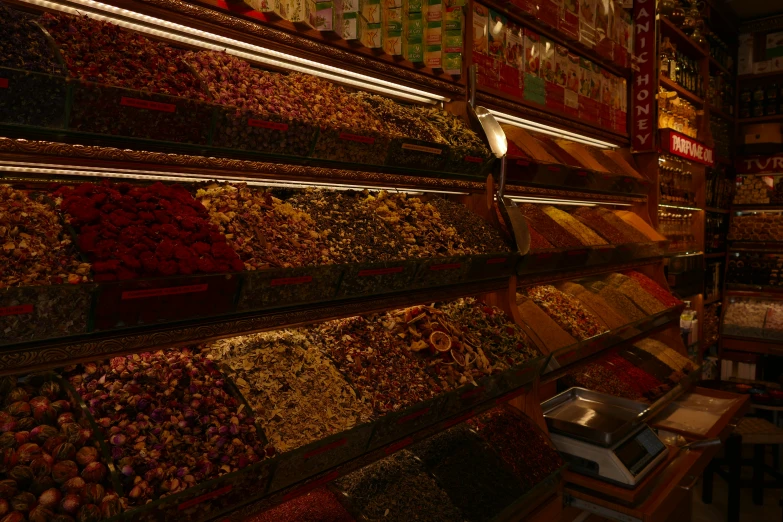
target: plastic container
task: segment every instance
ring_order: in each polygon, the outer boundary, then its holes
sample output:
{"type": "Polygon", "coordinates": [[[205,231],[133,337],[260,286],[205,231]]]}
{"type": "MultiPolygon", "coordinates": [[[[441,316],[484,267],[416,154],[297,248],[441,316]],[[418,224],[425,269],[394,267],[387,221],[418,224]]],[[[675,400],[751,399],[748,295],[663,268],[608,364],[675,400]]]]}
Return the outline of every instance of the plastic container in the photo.
{"type": "Polygon", "coordinates": [[[452,145],[446,159],[443,167],[444,171],[448,172],[479,176],[486,174],[491,167],[494,160],[493,154],[481,154],[484,151],[467,148],[452,145]]]}
{"type": "Polygon", "coordinates": [[[382,165],[387,157],[391,140],[388,136],[375,132],[360,130],[328,128],[322,126],[312,153],[313,158],[350,163],[372,165],[382,165]]]}
{"type": "Polygon", "coordinates": [[[90,327],[90,312],[96,284],[82,284],[78,285],[64,284],[62,285],[16,287],[0,288],[0,345],[9,345],[55,338],[59,338],[87,333],[90,327]]]}
{"type": "Polygon", "coordinates": [[[471,260],[470,268],[466,276],[466,281],[475,281],[479,280],[507,278],[514,274],[519,258],[518,252],[500,252],[473,256],[471,260]]]}
{"type": "Polygon", "coordinates": [[[94,314],[94,330],[106,330],[218,316],[234,312],[239,285],[240,273],[182,276],[162,278],[138,279],[114,282],[100,283],[96,291],[96,304],[94,314]]]}
{"type": "Polygon", "coordinates": [[[419,288],[445,286],[461,283],[465,281],[470,270],[471,262],[471,256],[454,256],[456,257],[426,259],[419,261],[419,267],[411,283],[412,288],[419,288]]]}
{"type": "Polygon", "coordinates": [[[414,432],[435,424],[444,418],[443,411],[449,398],[449,394],[442,394],[397,412],[387,414],[376,421],[368,449],[374,450],[396,441],[414,432]]]}
{"type": "Polygon", "coordinates": [[[242,281],[238,304],[237,311],[242,312],[297,305],[330,300],[334,298],[337,292],[344,269],[344,265],[327,265],[323,266],[248,271],[244,272],[240,276],[242,281]]]}
{"type": "Polygon", "coordinates": [[[346,266],[337,295],[338,298],[344,298],[368,295],[375,295],[402,291],[408,289],[412,280],[418,269],[418,262],[410,261],[392,261],[376,263],[365,263],[346,266]]]}
{"type": "Polygon", "coordinates": [[[307,157],[312,151],[318,132],[317,126],[301,122],[292,122],[277,115],[269,112],[259,113],[234,107],[216,107],[217,117],[211,143],[213,147],[253,151],[264,153],[303,157],[307,157]]]}
{"type": "Polygon", "coordinates": [[[74,80],[69,125],[69,129],[81,132],[137,138],[158,141],[204,145],[208,145],[212,127],[215,106],[205,102],[100,84],[74,80]]]}
{"type": "Polygon", "coordinates": [[[449,145],[434,143],[408,138],[393,138],[390,144],[389,151],[384,165],[395,167],[409,168],[427,171],[443,171],[450,151],[449,145]]]}
{"type": "Polygon", "coordinates": [[[0,123],[5,124],[61,129],[66,128],[67,102],[69,83],[66,77],[0,67],[0,123]]]}

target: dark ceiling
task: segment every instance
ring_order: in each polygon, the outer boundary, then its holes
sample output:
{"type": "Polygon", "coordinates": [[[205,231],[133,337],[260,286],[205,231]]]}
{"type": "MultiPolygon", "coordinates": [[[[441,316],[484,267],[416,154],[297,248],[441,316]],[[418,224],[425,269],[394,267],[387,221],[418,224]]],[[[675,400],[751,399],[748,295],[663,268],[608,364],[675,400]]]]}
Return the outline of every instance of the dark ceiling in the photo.
{"type": "Polygon", "coordinates": [[[783,0],[718,0],[718,2],[722,2],[732,10],[743,21],[767,17],[770,16],[783,14],[783,0]]]}

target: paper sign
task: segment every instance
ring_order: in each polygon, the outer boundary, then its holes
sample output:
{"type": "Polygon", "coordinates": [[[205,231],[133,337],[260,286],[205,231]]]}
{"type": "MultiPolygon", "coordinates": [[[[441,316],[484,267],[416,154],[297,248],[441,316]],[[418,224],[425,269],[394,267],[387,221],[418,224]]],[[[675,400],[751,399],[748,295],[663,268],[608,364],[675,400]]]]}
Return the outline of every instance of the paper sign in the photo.
{"type": "Polygon", "coordinates": [[[281,131],[285,131],[289,128],[288,124],[267,121],[255,119],[248,119],[248,126],[252,127],[265,128],[281,131]]]}
{"type": "Polygon", "coordinates": [[[18,315],[22,315],[29,314],[33,312],[34,308],[32,304],[28,304],[24,305],[21,305],[5,307],[0,307],[0,317],[7,316],[18,315]]]}
{"type": "Polygon", "coordinates": [[[130,291],[126,291],[122,293],[122,300],[175,295],[204,292],[208,289],[208,284],[200,284],[198,285],[193,285],[142,290],[130,291]]]}
{"type": "Polygon", "coordinates": [[[172,104],[151,101],[127,97],[121,97],[121,105],[131,107],[170,113],[174,113],[176,110],[176,105],[172,104]]]}
{"type": "Polygon", "coordinates": [[[302,276],[300,277],[295,277],[283,278],[275,279],[271,280],[270,285],[274,287],[275,286],[282,286],[304,284],[312,282],[313,278],[312,276],[302,276]]]}

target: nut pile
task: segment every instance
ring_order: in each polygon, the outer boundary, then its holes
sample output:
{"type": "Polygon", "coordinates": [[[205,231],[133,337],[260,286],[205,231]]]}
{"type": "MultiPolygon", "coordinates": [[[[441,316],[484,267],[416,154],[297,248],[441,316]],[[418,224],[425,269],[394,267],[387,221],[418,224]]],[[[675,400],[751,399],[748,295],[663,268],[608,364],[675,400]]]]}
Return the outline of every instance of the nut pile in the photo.
{"type": "Polygon", "coordinates": [[[733,202],[734,205],[756,204],[769,204],[772,191],[769,186],[765,183],[761,177],[753,176],[748,176],[742,179],[742,183],[737,189],[734,195],[733,202]]]}
{"type": "Polygon", "coordinates": [[[779,214],[774,214],[760,213],[741,215],[732,217],[728,237],[729,240],[760,241],[783,241],[783,215],[779,214]]]}
{"type": "Polygon", "coordinates": [[[53,74],[64,74],[63,68],[57,60],[42,31],[35,23],[32,16],[13,9],[4,4],[0,4],[0,67],[6,67],[53,74]]]}
{"type": "Polygon", "coordinates": [[[583,340],[609,331],[606,327],[602,326],[600,320],[591,313],[575,298],[558,290],[549,284],[527,288],[524,293],[530,298],[564,329],[578,340],[583,340]]]}
{"type": "Polygon", "coordinates": [[[67,219],[79,232],[78,247],[91,258],[95,281],[124,280],[147,276],[224,272],[242,270],[245,266],[215,225],[209,222],[209,216],[203,205],[195,200],[186,189],[180,186],[157,183],[146,187],[106,182],[99,185],[87,183],[74,188],[64,186],[55,193],[61,198],[59,204],[67,219]]]}
{"type": "Polygon", "coordinates": [[[208,359],[216,361],[224,371],[234,382],[253,410],[271,444],[283,453],[369,421],[372,416],[372,408],[356,394],[318,346],[314,345],[306,329],[289,329],[224,339],[204,346],[202,352],[208,359]]]}
{"type": "Polygon", "coordinates": [[[179,492],[213,478],[234,472],[275,453],[272,447],[265,448],[262,434],[258,433],[250,411],[226,390],[224,381],[214,362],[183,348],[114,358],[106,361],[81,365],[69,372],[71,382],[76,388],[103,431],[110,448],[111,458],[119,471],[128,506],[142,505],[152,500],[179,492]]]}
{"type": "Polygon", "coordinates": [[[201,100],[205,100],[206,96],[196,78],[182,59],[182,52],[164,43],[153,41],[139,34],[123,29],[116,25],[85,16],[74,16],[61,13],[45,13],[39,20],[57,42],[71,77],[137,90],[201,100]]]}
{"type": "Polygon", "coordinates": [[[315,229],[315,223],[310,216],[275,197],[270,191],[249,187],[243,184],[238,185],[213,183],[196,191],[196,198],[208,211],[210,220],[226,237],[229,244],[244,263],[246,271],[280,267],[285,268],[332,263],[330,252],[321,236],[315,229]]]}
{"type": "Polygon", "coordinates": [[[5,378],[2,382],[3,409],[0,413],[0,455],[0,515],[7,521],[39,521],[60,520],[64,522],[107,519],[122,512],[121,499],[112,489],[109,469],[100,452],[99,446],[79,409],[56,380],[32,376],[17,383],[15,378],[5,378]]]}
{"type": "Polygon", "coordinates": [[[75,284],[89,281],[90,273],[90,264],[79,262],[75,250],[54,209],[47,203],[31,198],[29,194],[6,185],[0,185],[0,243],[2,247],[0,254],[0,287],[56,284],[67,283],[75,284]]]}

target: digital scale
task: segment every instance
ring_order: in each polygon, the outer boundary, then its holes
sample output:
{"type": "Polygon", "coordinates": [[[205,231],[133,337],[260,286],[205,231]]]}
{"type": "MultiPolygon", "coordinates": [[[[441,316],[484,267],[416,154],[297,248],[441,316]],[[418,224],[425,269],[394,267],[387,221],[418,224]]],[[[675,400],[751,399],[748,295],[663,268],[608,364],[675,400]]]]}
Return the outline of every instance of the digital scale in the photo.
{"type": "Polygon", "coordinates": [[[668,455],[668,448],[648,426],[641,421],[648,405],[591,391],[583,388],[574,387],[542,403],[543,412],[554,444],[574,471],[628,488],[633,488],[668,455]]]}

